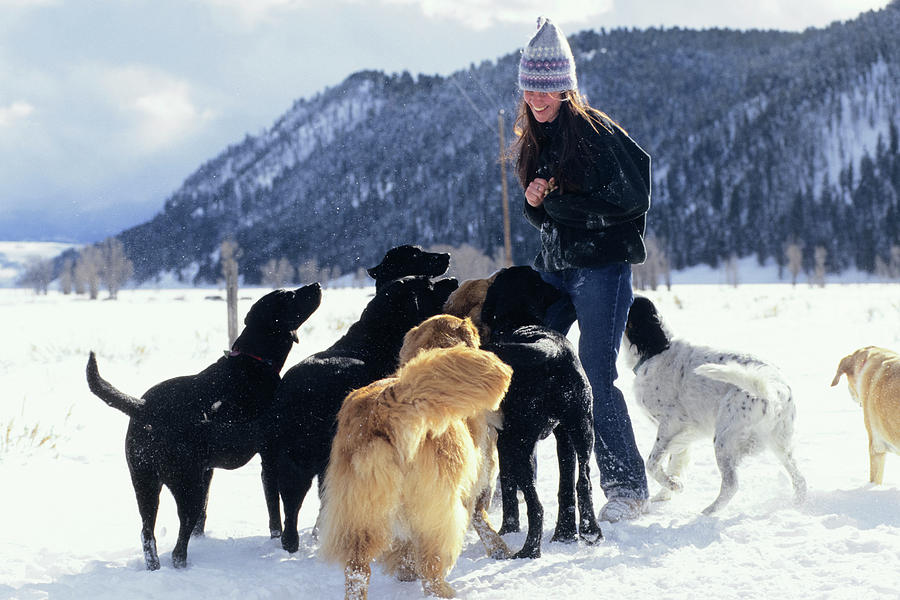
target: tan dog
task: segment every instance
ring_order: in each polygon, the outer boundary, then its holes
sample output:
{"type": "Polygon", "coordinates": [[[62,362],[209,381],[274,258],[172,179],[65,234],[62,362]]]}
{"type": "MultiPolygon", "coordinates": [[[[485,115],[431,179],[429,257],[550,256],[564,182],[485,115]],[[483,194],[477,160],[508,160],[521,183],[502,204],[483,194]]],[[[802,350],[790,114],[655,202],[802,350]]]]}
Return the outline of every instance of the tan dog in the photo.
{"type": "Polygon", "coordinates": [[[401,355],[401,366],[395,375],[349,393],[341,408],[324,484],[320,553],[324,558],[345,564],[346,599],[366,599],[372,559],[379,559],[386,571],[406,580],[421,578],[425,594],[451,598],[456,594],[445,578],[459,557],[470,518],[496,474],[485,477],[484,445],[490,443],[491,413],[497,410],[511,380],[512,370],[493,354],[479,349],[478,333],[470,320],[440,314],[408,332],[401,355]]]}
{"type": "Polygon", "coordinates": [[[496,277],[497,272],[487,278],[466,280],[462,282],[456,290],[451,293],[444,305],[443,309],[444,313],[463,318],[469,317],[477,328],[482,342],[486,342],[490,334],[489,328],[481,322],[482,307],[489,287],[496,277]]]}
{"type": "Polygon", "coordinates": [[[900,355],[893,351],[873,346],[869,346],[859,349],[842,359],[831,385],[836,387],[842,374],[846,374],[851,397],[862,406],[869,440],[870,472],[869,481],[878,484],[882,484],[886,451],[900,453],[900,355]]]}

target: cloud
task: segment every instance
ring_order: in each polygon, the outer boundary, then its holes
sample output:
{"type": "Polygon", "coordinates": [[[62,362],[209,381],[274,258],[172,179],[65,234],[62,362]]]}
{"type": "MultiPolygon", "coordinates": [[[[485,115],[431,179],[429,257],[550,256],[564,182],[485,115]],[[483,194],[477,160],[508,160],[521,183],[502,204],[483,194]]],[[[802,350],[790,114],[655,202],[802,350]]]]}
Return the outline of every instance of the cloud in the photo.
{"type": "Polygon", "coordinates": [[[154,152],[176,143],[195,133],[217,116],[216,111],[210,108],[201,108],[195,98],[196,92],[189,82],[156,69],[141,66],[106,67],[98,73],[101,91],[116,112],[124,119],[123,130],[118,133],[132,139],[130,146],[148,152],[154,152]]]}
{"type": "Polygon", "coordinates": [[[434,19],[443,19],[456,21],[471,29],[481,31],[497,25],[527,23],[535,23],[538,16],[543,15],[551,17],[554,22],[561,24],[584,21],[589,18],[609,12],[614,6],[614,0],[568,0],[549,3],[544,0],[515,0],[504,2],[497,2],[493,0],[457,0],[450,2],[443,0],[380,0],[385,4],[418,5],[424,16],[434,19]]]}
{"type": "Polygon", "coordinates": [[[22,101],[17,101],[6,107],[0,106],[0,127],[10,126],[15,122],[26,118],[34,112],[35,108],[29,103],[22,101]]]}
{"type": "Polygon", "coordinates": [[[193,0],[200,3],[208,5],[214,9],[223,9],[237,19],[237,23],[244,28],[253,29],[262,24],[271,23],[275,21],[280,13],[298,10],[310,4],[310,0],[193,0]]]}

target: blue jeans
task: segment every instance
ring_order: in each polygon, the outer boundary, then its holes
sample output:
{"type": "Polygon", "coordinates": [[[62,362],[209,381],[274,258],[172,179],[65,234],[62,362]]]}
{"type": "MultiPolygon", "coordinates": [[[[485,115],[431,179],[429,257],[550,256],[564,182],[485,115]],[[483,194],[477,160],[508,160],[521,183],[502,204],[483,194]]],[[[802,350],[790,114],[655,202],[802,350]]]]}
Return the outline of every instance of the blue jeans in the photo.
{"type": "Polygon", "coordinates": [[[593,395],[593,420],[595,436],[595,454],[600,474],[600,484],[607,498],[620,497],[648,499],[648,488],[644,464],[636,445],[631,422],[622,392],[614,384],[617,377],[616,361],[633,297],[631,266],[625,262],[594,268],[573,268],[555,272],[540,272],[542,278],[565,294],[565,298],[552,305],[548,311],[546,322],[550,328],[566,334],[576,318],[580,328],[579,357],[591,384],[593,395]]]}

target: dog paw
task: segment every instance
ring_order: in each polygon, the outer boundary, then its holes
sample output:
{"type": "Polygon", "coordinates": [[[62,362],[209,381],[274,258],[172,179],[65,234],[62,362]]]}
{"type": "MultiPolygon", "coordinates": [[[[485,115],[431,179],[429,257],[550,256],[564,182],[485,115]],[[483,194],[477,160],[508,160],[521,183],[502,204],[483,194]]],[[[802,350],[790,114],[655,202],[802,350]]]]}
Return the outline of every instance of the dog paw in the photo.
{"type": "Polygon", "coordinates": [[[551,539],[552,542],[569,543],[574,543],[576,540],[576,535],[574,530],[568,530],[561,532],[557,530],[554,534],[551,539]]]}
{"type": "Polygon", "coordinates": [[[595,523],[591,524],[580,526],[579,538],[590,545],[596,544],[603,539],[602,531],[599,525],[595,523]]]}
{"type": "Polygon", "coordinates": [[[533,559],[541,557],[541,551],[539,547],[533,548],[524,547],[512,556],[512,558],[517,559],[533,559]]]}
{"type": "Polygon", "coordinates": [[[443,598],[454,598],[456,595],[455,590],[445,581],[423,581],[423,591],[425,595],[443,598]]]}
{"type": "Polygon", "coordinates": [[[509,533],[517,533],[521,530],[518,524],[505,524],[498,530],[498,534],[502,536],[509,533]]]}

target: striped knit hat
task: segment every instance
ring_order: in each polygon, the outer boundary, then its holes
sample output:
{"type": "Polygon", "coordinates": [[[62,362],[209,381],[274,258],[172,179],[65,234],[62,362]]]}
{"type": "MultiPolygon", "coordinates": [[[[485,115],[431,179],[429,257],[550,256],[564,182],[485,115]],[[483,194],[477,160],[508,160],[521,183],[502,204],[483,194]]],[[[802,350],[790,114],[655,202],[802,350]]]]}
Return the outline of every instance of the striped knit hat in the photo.
{"type": "Polygon", "coordinates": [[[523,50],[519,66],[519,86],[522,91],[555,92],[577,89],[577,82],[574,58],[568,42],[562,32],[546,17],[538,17],[537,31],[523,50]]]}

